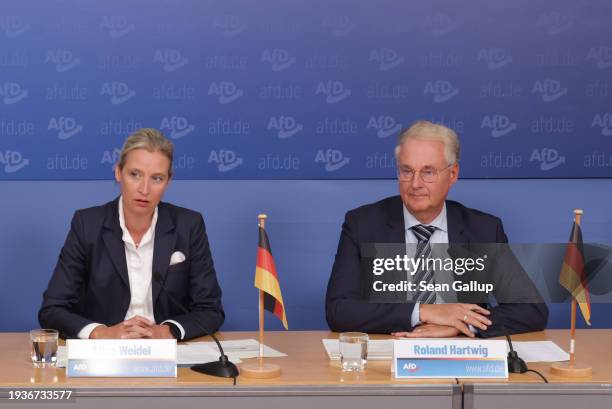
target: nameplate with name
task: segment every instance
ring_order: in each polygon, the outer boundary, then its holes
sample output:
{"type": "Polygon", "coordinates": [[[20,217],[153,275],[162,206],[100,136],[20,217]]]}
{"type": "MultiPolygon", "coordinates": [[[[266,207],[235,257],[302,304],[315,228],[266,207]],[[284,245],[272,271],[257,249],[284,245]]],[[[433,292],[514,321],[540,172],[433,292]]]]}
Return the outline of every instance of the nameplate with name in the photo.
{"type": "Polygon", "coordinates": [[[508,378],[506,342],[502,340],[482,340],[438,339],[403,339],[394,341],[394,349],[393,362],[396,378],[412,379],[421,378],[508,378]]]}
{"type": "Polygon", "coordinates": [[[71,339],[66,341],[68,358],[66,368],[66,376],[71,377],[177,377],[177,347],[176,340],[155,339],[115,340],[89,340],[71,339]]]}

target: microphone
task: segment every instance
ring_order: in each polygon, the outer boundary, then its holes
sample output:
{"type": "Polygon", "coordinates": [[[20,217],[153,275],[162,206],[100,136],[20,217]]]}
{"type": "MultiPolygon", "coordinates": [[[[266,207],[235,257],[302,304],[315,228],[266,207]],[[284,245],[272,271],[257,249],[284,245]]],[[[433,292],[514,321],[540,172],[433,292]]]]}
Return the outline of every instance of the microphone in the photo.
{"type": "Polygon", "coordinates": [[[505,325],[501,324],[500,326],[508,343],[510,351],[508,353],[507,359],[508,373],[518,373],[520,374],[528,372],[533,372],[537,374],[545,383],[549,383],[546,377],[536,370],[532,369],[529,369],[527,365],[523,359],[519,357],[517,352],[513,348],[512,342],[510,336],[510,332],[505,325]]]}
{"type": "Polygon", "coordinates": [[[517,352],[513,348],[512,341],[506,330],[505,338],[506,337],[510,350],[507,357],[508,371],[511,373],[524,373],[528,371],[528,368],[526,364],[523,359],[519,357],[517,352]]]}
{"type": "MultiPolygon", "coordinates": [[[[205,334],[210,336],[216,343],[221,354],[218,361],[215,361],[202,364],[197,364],[190,367],[190,369],[196,372],[219,377],[234,378],[234,384],[235,382],[235,378],[240,374],[235,364],[231,362],[225,354],[220,342],[214,334],[209,332],[202,323],[198,320],[196,316],[192,316],[197,325],[205,334]]],[[[162,274],[158,272],[154,272],[153,275],[154,279],[159,283],[161,288],[165,293],[173,304],[186,314],[191,313],[183,305],[174,298],[166,288],[162,274]]]]}
{"type": "Polygon", "coordinates": [[[501,324],[500,327],[501,328],[509,346],[510,351],[508,353],[507,359],[508,371],[511,373],[524,373],[528,371],[528,368],[524,360],[518,356],[518,354],[513,348],[512,342],[510,337],[510,333],[505,325],[501,324]]]}

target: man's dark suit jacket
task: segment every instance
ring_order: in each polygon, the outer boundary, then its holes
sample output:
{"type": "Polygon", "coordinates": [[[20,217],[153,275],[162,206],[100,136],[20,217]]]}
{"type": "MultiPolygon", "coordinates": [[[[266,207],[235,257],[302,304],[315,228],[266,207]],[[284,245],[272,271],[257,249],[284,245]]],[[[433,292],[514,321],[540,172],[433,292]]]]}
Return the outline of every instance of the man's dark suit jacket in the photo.
{"type": "MultiPolygon", "coordinates": [[[[119,219],[117,199],[104,205],[76,211],[72,221],[70,230],[49,284],[43,296],[43,303],[38,315],[41,327],[58,329],[63,337],[75,338],[80,330],[88,324],[95,322],[110,326],[123,322],[130,303],[130,292],[125,250],[119,219]]],[[[158,324],[167,319],[175,320],[182,325],[187,339],[204,335],[197,322],[201,323],[209,333],[215,332],[224,321],[224,313],[221,302],[221,290],[218,284],[202,216],[197,212],[160,202],[158,206],[158,218],[155,230],[153,265],[153,272],[161,272],[167,290],[190,312],[186,315],[172,303],[157,281],[152,277],[152,294],[155,320],[158,324]],[[169,266],[171,255],[178,250],[185,255],[185,261],[169,266]]]]}
{"type": "MultiPolygon", "coordinates": [[[[403,212],[403,203],[400,196],[393,196],[372,204],[366,205],[347,212],[326,294],[326,316],[329,327],[334,331],[360,331],[374,333],[386,333],[412,330],[411,317],[414,303],[370,303],[362,297],[361,274],[361,258],[360,243],[405,243],[405,228],[403,212]]],[[[501,220],[496,217],[464,206],[454,201],[446,201],[449,243],[507,243],[501,220]]],[[[506,303],[490,308],[493,325],[486,331],[479,331],[480,336],[487,337],[540,330],[544,329],[548,316],[548,309],[544,303],[506,303]]]]}

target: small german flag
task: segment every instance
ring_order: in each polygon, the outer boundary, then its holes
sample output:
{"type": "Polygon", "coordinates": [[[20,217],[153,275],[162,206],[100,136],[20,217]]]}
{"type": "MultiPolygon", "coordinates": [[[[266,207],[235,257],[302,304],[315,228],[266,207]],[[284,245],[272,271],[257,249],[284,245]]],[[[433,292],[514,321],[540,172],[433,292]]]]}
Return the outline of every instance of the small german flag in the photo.
{"type": "Polygon", "coordinates": [[[591,314],[590,299],[587,283],[587,279],[584,262],[584,253],[582,235],[580,226],[574,222],[559,278],[560,284],[568,290],[576,300],[580,308],[582,314],[587,324],[590,325],[590,318],[591,314]]]}
{"type": "Polygon", "coordinates": [[[268,237],[265,230],[259,226],[259,239],[255,279],[255,286],[264,292],[264,309],[270,311],[281,320],[285,329],[288,330],[288,327],[285,310],[279,282],[270,246],[268,237]]]}

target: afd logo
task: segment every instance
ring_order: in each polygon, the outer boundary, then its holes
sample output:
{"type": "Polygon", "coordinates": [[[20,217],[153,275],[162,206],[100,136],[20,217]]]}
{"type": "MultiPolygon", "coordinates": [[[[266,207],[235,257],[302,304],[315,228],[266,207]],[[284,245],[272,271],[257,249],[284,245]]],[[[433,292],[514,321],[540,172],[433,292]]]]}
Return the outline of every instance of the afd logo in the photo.
{"type": "Polygon", "coordinates": [[[587,60],[592,60],[596,62],[597,68],[604,69],[612,67],[612,47],[598,46],[600,47],[591,47],[587,54],[587,60]]]}
{"type": "Polygon", "coordinates": [[[532,153],[530,158],[530,162],[540,162],[540,169],[543,171],[548,171],[557,167],[566,162],[565,156],[561,156],[556,149],[550,148],[543,148],[541,149],[535,148],[532,153]]]}
{"type": "Polygon", "coordinates": [[[343,83],[339,81],[334,81],[330,80],[325,82],[319,82],[316,88],[315,95],[324,95],[325,99],[328,104],[334,104],[339,102],[351,95],[351,90],[345,87],[343,83]]]}
{"type": "Polygon", "coordinates": [[[83,126],[77,122],[74,118],[70,117],[65,117],[54,117],[50,118],[47,130],[51,131],[52,130],[57,131],[57,137],[61,140],[65,140],[70,138],[78,134],[83,130],[83,126]]]}
{"type": "Polygon", "coordinates": [[[269,119],[267,130],[273,130],[277,131],[277,134],[280,139],[286,139],[295,135],[303,130],[303,125],[297,122],[294,117],[290,116],[280,116],[278,117],[274,116],[269,119]]]}
{"type": "Polygon", "coordinates": [[[168,130],[171,139],[178,139],[183,137],[189,134],[194,131],[195,127],[194,125],[190,124],[186,118],[179,116],[172,116],[170,117],[164,117],[161,121],[160,130],[168,130]]]}
{"type": "Polygon", "coordinates": [[[535,25],[544,27],[546,31],[549,35],[556,35],[560,34],[569,30],[573,27],[574,23],[570,14],[566,13],[555,12],[551,12],[540,15],[535,25]]]}
{"type": "Polygon", "coordinates": [[[612,136],[612,112],[607,112],[600,114],[596,114],[592,122],[592,127],[600,127],[602,135],[607,136],[612,136]]]}
{"type": "Polygon", "coordinates": [[[437,13],[437,14],[426,16],[424,23],[425,27],[429,30],[434,37],[440,37],[445,36],[453,31],[458,27],[458,23],[456,19],[446,14],[437,13]]]}
{"type": "Polygon", "coordinates": [[[102,16],[100,24],[100,28],[106,30],[112,38],[120,38],[125,36],[135,29],[134,24],[128,22],[127,18],[124,16],[102,16]]]}
{"type": "Polygon", "coordinates": [[[377,48],[370,51],[369,62],[374,62],[378,64],[378,69],[381,71],[388,71],[393,69],[404,63],[405,59],[392,49],[386,48],[377,48]]]}
{"type": "Polygon", "coordinates": [[[217,163],[219,172],[227,172],[243,164],[243,160],[240,156],[239,158],[234,151],[221,149],[222,150],[214,150],[210,152],[208,159],[208,163],[217,163]]]}
{"type": "Polygon", "coordinates": [[[296,63],[296,58],[290,55],[287,50],[281,49],[265,49],[262,54],[260,61],[271,65],[272,71],[279,72],[284,70],[290,67],[296,63]]]}
{"type": "Polygon", "coordinates": [[[350,158],[344,156],[342,152],[338,150],[331,149],[323,150],[322,149],[317,151],[314,161],[316,163],[321,163],[325,164],[325,170],[328,172],[333,172],[338,170],[349,164],[350,158]]]}
{"type": "Polygon", "coordinates": [[[28,91],[22,88],[19,83],[11,82],[5,82],[0,85],[0,97],[2,97],[2,102],[6,105],[11,105],[16,103],[22,100],[28,96],[28,91]]]}
{"type": "Polygon", "coordinates": [[[492,115],[488,115],[484,116],[481,125],[481,129],[491,129],[491,137],[498,138],[504,136],[517,129],[517,125],[510,120],[508,116],[500,114],[496,114],[492,115]]]}
{"type": "Polygon", "coordinates": [[[81,363],[76,363],[72,364],[72,370],[75,372],[83,372],[88,370],[88,364],[83,362],[81,363]]]}
{"type": "Polygon", "coordinates": [[[47,64],[51,64],[55,65],[55,70],[60,73],[68,71],[80,64],[80,59],[73,54],[70,50],[60,49],[50,50],[47,51],[44,63],[47,64]]]}
{"type": "Polygon", "coordinates": [[[135,91],[129,88],[128,84],[121,82],[105,82],[102,86],[100,95],[105,96],[110,96],[111,103],[114,105],[118,105],[122,104],[126,102],[135,96],[135,91]]]}
{"type": "Polygon", "coordinates": [[[24,159],[20,152],[8,150],[4,152],[0,151],[0,164],[4,165],[4,172],[8,174],[16,172],[25,167],[29,165],[29,159],[24,159]]]}
{"type": "Polygon", "coordinates": [[[322,25],[325,29],[329,30],[334,37],[343,37],[348,35],[356,26],[349,16],[345,15],[336,15],[332,16],[328,15],[323,17],[322,25]]]}
{"type": "Polygon", "coordinates": [[[449,81],[441,80],[437,80],[435,81],[429,81],[425,84],[424,91],[424,95],[431,94],[433,95],[433,101],[436,103],[442,103],[448,101],[454,97],[459,94],[459,90],[452,85],[449,81]]]}
{"type": "Polygon", "coordinates": [[[234,15],[222,15],[214,18],[212,23],[213,28],[221,31],[223,37],[229,38],[233,38],[239,35],[248,29],[248,25],[238,16],[234,15]]]}
{"type": "Polygon", "coordinates": [[[101,164],[107,164],[111,166],[112,167],[116,166],[115,165],[118,161],[121,154],[121,150],[118,148],[113,148],[115,149],[103,151],[102,155],[101,164]]]}
{"type": "Polygon", "coordinates": [[[407,371],[409,373],[415,373],[419,371],[419,368],[417,364],[413,362],[409,362],[403,364],[402,369],[403,371],[407,371]]]}
{"type": "Polygon", "coordinates": [[[398,133],[402,128],[402,124],[396,122],[396,121],[393,117],[386,115],[381,115],[377,116],[371,116],[369,120],[366,129],[375,129],[376,133],[379,138],[386,138],[390,136],[398,133]]]}
{"type": "Polygon", "coordinates": [[[227,104],[231,103],[235,101],[244,95],[243,90],[238,88],[233,82],[223,81],[211,83],[209,87],[208,94],[209,95],[217,96],[219,104],[227,104]]]}
{"type": "Polygon", "coordinates": [[[545,79],[543,80],[536,80],[532,89],[532,94],[541,94],[543,102],[551,102],[557,100],[568,93],[568,89],[560,85],[562,84],[558,81],[553,79],[545,79]]]}
{"type": "Polygon", "coordinates": [[[14,38],[19,36],[25,33],[30,29],[30,25],[24,22],[20,17],[16,16],[8,16],[0,16],[0,29],[4,34],[7,38],[14,38]]]}
{"type": "Polygon", "coordinates": [[[488,70],[492,71],[497,70],[509,64],[513,61],[513,57],[507,53],[505,49],[497,47],[490,47],[486,48],[482,48],[479,52],[477,57],[477,61],[481,61],[486,62],[488,70]]]}
{"type": "Polygon", "coordinates": [[[187,64],[189,61],[186,57],[182,56],[181,52],[176,49],[159,49],[155,51],[153,58],[153,62],[156,63],[161,64],[164,72],[172,72],[177,70],[187,64]]]}

